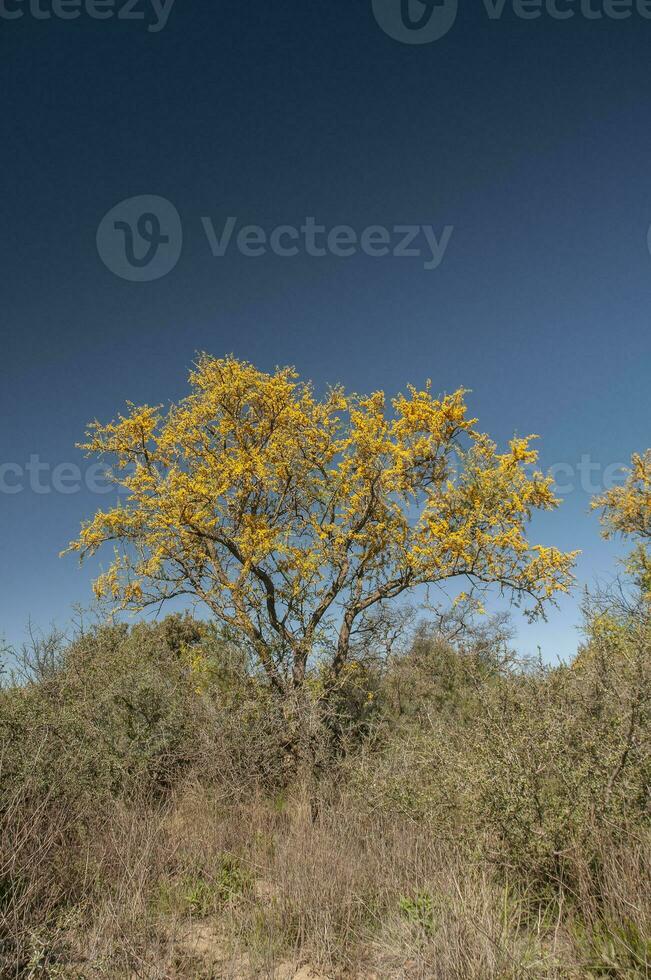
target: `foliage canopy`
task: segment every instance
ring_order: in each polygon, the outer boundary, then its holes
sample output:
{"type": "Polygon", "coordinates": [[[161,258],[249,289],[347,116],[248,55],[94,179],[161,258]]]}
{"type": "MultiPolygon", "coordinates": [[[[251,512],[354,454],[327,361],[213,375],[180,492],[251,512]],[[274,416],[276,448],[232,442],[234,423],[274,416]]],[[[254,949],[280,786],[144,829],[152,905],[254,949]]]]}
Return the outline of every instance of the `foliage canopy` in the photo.
{"type": "Polygon", "coordinates": [[[593,507],[602,509],[602,522],[604,537],[610,537],[615,534],[631,537],[636,541],[636,545],[627,562],[627,566],[642,594],[647,600],[651,600],[651,555],[648,550],[651,539],[651,448],[642,455],[634,454],[623,485],[613,487],[593,500],[593,507]]]}
{"type": "Polygon", "coordinates": [[[92,423],[84,449],[114,457],[113,479],[122,492],[120,505],[97,513],[70,548],[84,557],[108,542],[116,543],[115,560],[95,584],[97,594],[136,611],[176,596],[194,596],[253,647],[273,686],[283,691],[302,686],[311,655],[326,653],[330,679],[338,678],[356,634],[367,627],[379,607],[416,586],[462,579],[469,588],[495,583],[536,615],[556,593],[568,590],[574,555],[528,542],[524,529],[533,512],[556,507],[550,479],[534,468],[537,456],[529,438],[514,438],[502,454],[468,414],[463,389],[440,398],[411,386],[388,404],[382,391],[359,397],[335,386],[322,398],[289,367],[268,374],[241,360],[201,355],[190,375],[190,395],[169,409],[129,404],[127,413],[109,424],[92,423]]]}

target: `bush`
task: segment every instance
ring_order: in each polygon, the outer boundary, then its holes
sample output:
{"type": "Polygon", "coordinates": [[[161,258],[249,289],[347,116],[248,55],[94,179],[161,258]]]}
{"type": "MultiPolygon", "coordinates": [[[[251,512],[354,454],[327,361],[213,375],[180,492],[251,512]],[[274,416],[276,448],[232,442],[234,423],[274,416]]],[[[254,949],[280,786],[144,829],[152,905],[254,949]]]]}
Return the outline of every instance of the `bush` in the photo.
{"type": "Polygon", "coordinates": [[[620,840],[648,825],[651,781],[651,627],[643,619],[625,623],[601,615],[590,618],[588,642],[574,665],[551,668],[534,664],[516,671],[509,659],[489,664],[434,637],[421,633],[411,653],[390,672],[385,682],[397,707],[380,756],[367,754],[365,765],[351,765],[351,781],[370,804],[430,822],[439,836],[460,841],[505,872],[535,883],[541,894],[575,878],[574,862],[588,860],[596,834],[620,840]],[[400,692],[409,691],[405,709],[400,692]]]}

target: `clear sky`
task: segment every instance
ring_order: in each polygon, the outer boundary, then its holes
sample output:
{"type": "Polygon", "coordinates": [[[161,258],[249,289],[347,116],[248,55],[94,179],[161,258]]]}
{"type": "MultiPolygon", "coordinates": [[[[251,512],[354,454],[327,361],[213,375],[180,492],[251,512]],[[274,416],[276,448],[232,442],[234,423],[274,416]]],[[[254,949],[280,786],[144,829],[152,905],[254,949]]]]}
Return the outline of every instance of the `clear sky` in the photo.
{"type": "MultiPolygon", "coordinates": [[[[131,8],[145,19],[115,17],[98,20],[81,1],[77,19],[45,18],[53,0],[5,0],[0,6],[2,221],[0,226],[2,357],[0,633],[18,641],[29,616],[39,625],[66,621],[73,603],[89,601],[93,567],[57,555],[105,497],[74,486],[74,478],[51,475],[61,463],[85,465],[74,445],[91,418],[111,419],[126,401],[158,403],[184,396],[188,368],[197,350],[236,354],[266,369],[290,362],[319,387],[338,380],[354,390],[397,390],[430,377],[439,392],[466,385],[473,414],[500,443],[517,433],[539,432],[542,465],[559,467],[566,503],[535,523],[541,543],[584,550],[578,569],[581,585],[613,573],[618,547],[601,542],[588,500],[609,466],[650,445],[651,265],[647,237],[651,216],[651,22],[632,6],[629,19],[589,16],[574,5],[575,17],[523,19],[508,1],[497,18],[480,2],[462,2],[447,33],[430,43],[403,43],[390,34],[399,0],[368,0],[176,1],[163,27],[150,0],[131,8]],[[145,195],[165,199],[172,207],[149,201],[133,268],[140,276],[150,239],[167,235],[168,274],[146,282],[124,278],[115,256],[136,226],[137,206],[101,221],[120,201],[145,195]],[[406,234],[399,226],[427,227],[410,243],[421,255],[395,255],[406,234]],[[237,220],[225,255],[213,255],[229,216],[237,220]],[[326,228],[313,242],[301,229],[309,217],[326,228]],[[326,232],[339,225],[350,226],[333,245],[326,232]],[[292,229],[271,246],[272,231],[282,225],[292,229]],[[236,237],[245,225],[259,226],[245,241],[236,237]],[[372,247],[364,232],[379,225],[372,247]]],[[[541,627],[520,630],[521,647],[554,658],[575,648],[579,591],[541,627]]],[[[410,0],[413,19],[428,13],[419,0],[410,0]]]]}

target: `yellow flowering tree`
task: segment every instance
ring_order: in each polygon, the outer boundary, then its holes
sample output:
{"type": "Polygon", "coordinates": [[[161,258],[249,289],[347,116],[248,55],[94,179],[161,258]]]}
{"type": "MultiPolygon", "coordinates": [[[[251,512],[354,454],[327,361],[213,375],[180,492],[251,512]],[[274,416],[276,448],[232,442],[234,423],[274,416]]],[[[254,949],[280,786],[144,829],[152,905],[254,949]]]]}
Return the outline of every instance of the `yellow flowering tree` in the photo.
{"type": "Polygon", "coordinates": [[[647,600],[651,600],[651,555],[649,549],[651,538],[651,448],[642,455],[634,454],[623,485],[614,487],[594,499],[592,506],[602,511],[601,518],[604,536],[608,538],[616,534],[632,538],[638,543],[627,561],[627,568],[632,574],[643,595],[647,600]]]}
{"type": "Polygon", "coordinates": [[[388,404],[382,391],[361,398],[335,386],[322,399],[289,367],[267,374],[240,360],[202,355],[190,375],[190,395],[169,409],[129,406],[127,414],[108,424],[92,423],[84,447],[89,453],[113,456],[112,477],[122,492],[122,502],[85,523],[71,548],[83,557],[113,541],[115,560],[95,584],[96,593],[137,611],[180,595],[200,600],[252,648],[273,686],[284,695],[303,686],[310,663],[326,660],[326,692],[345,668],[355,636],[382,606],[416,586],[460,580],[466,589],[494,583],[536,615],[556,594],[568,590],[574,555],[527,542],[524,529],[534,510],[556,507],[550,479],[534,469],[537,455],[528,438],[515,438],[503,454],[468,415],[463,389],[442,398],[412,387],[388,404]]]}

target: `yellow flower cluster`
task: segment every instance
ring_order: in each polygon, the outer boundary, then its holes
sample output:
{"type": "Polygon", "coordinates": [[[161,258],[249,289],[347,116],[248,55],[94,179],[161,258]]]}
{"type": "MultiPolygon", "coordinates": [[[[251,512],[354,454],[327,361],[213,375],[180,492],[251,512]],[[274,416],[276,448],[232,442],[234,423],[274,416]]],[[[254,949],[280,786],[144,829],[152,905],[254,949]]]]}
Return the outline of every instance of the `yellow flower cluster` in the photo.
{"type": "Polygon", "coordinates": [[[618,533],[635,539],[638,543],[628,559],[626,567],[640,587],[643,594],[651,601],[651,554],[648,543],[651,539],[651,448],[643,455],[635,454],[623,485],[614,487],[594,499],[592,504],[593,508],[602,510],[602,523],[604,536],[609,537],[618,533]]]}
{"type": "Polygon", "coordinates": [[[516,438],[503,454],[468,415],[463,389],[441,398],[412,387],[388,404],[382,391],[361,397],[333,387],[322,399],[289,368],[264,373],[245,361],[202,355],[190,376],[190,395],[168,409],[130,406],[127,414],[106,425],[92,423],[84,447],[89,453],[110,454],[116,459],[112,477],[122,490],[122,505],[96,514],[70,548],[84,556],[110,541],[119,543],[122,551],[96,585],[98,593],[134,608],[186,593],[203,600],[219,618],[247,635],[272,673],[277,651],[290,652],[298,674],[310,651],[334,628],[341,653],[353,621],[373,606],[419,584],[461,577],[470,582],[492,583],[530,599],[535,609],[570,585],[574,555],[528,544],[525,529],[533,510],[556,507],[550,480],[534,469],[537,456],[529,438],[516,438]]]}

